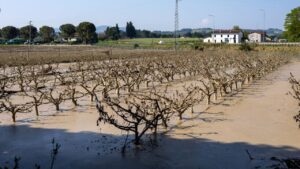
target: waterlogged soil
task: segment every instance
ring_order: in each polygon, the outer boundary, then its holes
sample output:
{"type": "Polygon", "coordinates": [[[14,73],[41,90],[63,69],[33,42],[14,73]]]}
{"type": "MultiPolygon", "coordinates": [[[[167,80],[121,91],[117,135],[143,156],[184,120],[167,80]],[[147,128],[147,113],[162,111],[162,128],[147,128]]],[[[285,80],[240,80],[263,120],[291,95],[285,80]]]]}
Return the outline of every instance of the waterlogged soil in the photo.
{"type": "MultiPolygon", "coordinates": [[[[294,62],[282,67],[278,70],[264,78],[246,86],[240,91],[225,97],[209,106],[203,104],[194,107],[194,113],[187,112],[180,123],[177,118],[172,120],[172,127],[159,136],[156,143],[150,137],[146,136],[141,147],[128,146],[125,155],[120,152],[127,134],[107,124],[96,125],[98,114],[93,103],[87,98],[82,98],[80,106],[75,108],[70,104],[63,105],[62,111],[56,112],[52,105],[42,105],[41,110],[41,116],[37,119],[34,114],[18,114],[16,125],[12,124],[10,114],[4,113],[0,115],[0,167],[6,164],[12,165],[15,156],[21,157],[20,168],[31,169],[37,164],[44,168],[50,168],[51,162],[51,152],[52,146],[51,141],[54,137],[61,147],[54,163],[54,168],[61,169],[79,169],[84,168],[95,169],[104,168],[117,169],[121,168],[136,169],[241,169],[285,167],[280,159],[295,158],[300,157],[300,131],[297,124],[293,119],[299,109],[297,101],[289,95],[290,87],[288,80],[291,71],[295,76],[300,78],[300,62],[294,62]]],[[[183,84],[179,83],[173,85],[174,89],[183,84]]]]}

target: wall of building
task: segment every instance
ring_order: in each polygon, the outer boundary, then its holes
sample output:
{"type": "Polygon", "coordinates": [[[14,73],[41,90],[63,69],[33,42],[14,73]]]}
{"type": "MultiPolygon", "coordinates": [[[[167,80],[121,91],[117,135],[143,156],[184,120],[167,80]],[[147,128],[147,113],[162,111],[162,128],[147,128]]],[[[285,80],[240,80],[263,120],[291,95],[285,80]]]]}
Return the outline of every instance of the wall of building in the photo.
{"type": "Polygon", "coordinates": [[[256,33],[251,33],[253,34],[249,34],[248,37],[249,41],[251,42],[258,43],[263,42],[262,34],[256,33]]]}
{"type": "Polygon", "coordinates": [[[241,43],[243,34],[241,33],[214,33],[216,34],[212,34],[212,43],[225,43],[234,44],[241,43]]]}

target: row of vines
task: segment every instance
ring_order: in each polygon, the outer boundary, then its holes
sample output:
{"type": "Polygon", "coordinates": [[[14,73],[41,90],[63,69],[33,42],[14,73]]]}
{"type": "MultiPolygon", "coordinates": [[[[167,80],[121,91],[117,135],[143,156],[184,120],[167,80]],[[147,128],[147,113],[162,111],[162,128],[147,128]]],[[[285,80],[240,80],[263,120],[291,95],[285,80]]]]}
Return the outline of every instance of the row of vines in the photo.
{"type": "Polygon", "coordinates": [[[23,64],[12,67],[4,66],[0,67],[0,112],[10,113],[13,121],[17,123],[17,114],[34,112],[36,116],[40,116],[39,108],[44,105],[52,105],[58,113],[63,104],[71,104],[75,107],[84,104],[95,104],[99,113],[98,124],[108,123],[135,136],[133,142],[138,145],[146,133],[156,134],[160,128],[167,128],[171,118],[183,119],[183,115],[189,110],[193,111],[193,107],[203,102],[208,105],[226,95],[242,90],[244,85],[262,77],[288,62],[287,54],[283,58],[281,53],[275,53],[228,51],[208,51],[199,53],[191,52],[184,52],[176,54],[167,51],[157,55],[151,55],[139,53],[139,57],[88,61],[84,62],[45,64],[36,65],[28,64],[23,64]],[[179,82],[184,83],[188,81],[193,81],[193,83],[187,83],[178,89],[172,88],[171,84],[179,82]],[[89,103],[85,102],[88,97],[89,103]]]}

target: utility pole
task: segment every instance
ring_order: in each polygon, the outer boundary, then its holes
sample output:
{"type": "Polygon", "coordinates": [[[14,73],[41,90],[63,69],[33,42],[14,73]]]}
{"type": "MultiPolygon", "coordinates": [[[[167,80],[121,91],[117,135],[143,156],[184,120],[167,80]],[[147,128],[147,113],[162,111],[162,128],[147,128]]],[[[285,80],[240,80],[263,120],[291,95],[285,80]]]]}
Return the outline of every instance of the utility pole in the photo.
{"type": "Polygon", "coordinates": [[[176,2],[175,9],[175,25],[174,36],[174,40],[175,42],[174,47],[175,51],[177,51],[178,45],[177,40],[179,25],[179,1],[182,1],[180,0],[174,0],[176,1],[175,4],[176,2]]]}
{"type": "Polygon", "coordinates": [[[179,0],[174,0],[176,1],[175,12],[175,23],[174,38],[175,42],[174,47],[176,52],[177,50],[177,34],[179,26],[179,11],[178,7],[179,8],[178,6],[179,0]]]}

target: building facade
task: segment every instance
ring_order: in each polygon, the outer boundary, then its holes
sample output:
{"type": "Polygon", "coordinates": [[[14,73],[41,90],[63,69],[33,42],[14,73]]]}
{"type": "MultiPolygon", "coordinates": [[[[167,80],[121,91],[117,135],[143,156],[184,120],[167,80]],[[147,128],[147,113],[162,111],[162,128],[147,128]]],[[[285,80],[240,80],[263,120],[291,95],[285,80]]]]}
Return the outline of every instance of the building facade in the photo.
{"type": "Polygon", "coordinates": [[[234,44],[238,44],[242,42],[243,33],[241,31],[229,30],[220,30],[218,31],[214,31],[214,33],[212,33],[212,36],[210,40],[210,43],[221,43],[234,44]]]}
{"type": "Polygon", "coordinates": [[[255,43],[259,43],[267,41],[266,40],[266,34],[261,32],[252,32],[254,33],[250,33],[248,36],[249,43],[250,42],[255,43]]]}

